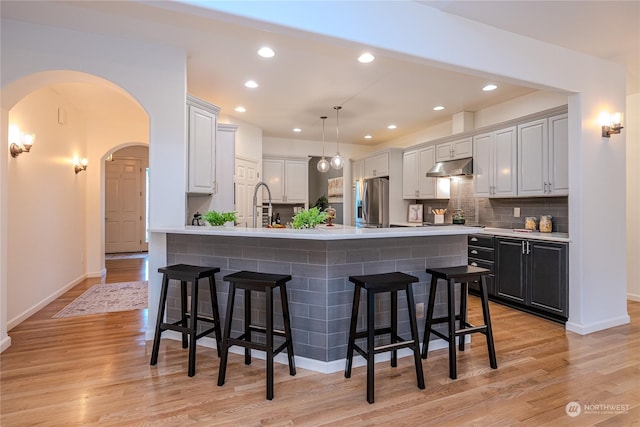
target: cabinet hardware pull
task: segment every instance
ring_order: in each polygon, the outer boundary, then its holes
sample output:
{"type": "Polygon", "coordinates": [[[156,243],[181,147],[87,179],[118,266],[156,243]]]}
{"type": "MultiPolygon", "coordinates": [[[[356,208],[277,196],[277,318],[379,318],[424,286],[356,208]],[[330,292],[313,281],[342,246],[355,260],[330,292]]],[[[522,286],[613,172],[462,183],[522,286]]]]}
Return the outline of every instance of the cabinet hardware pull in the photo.
{"type": "Polygon", "coordinates": [[[479,265],[475,262],[473,262],[469,265],[474,266],[478,267],[477,266],[479,265]]]}
{"type": "Polygon", "coordinates": [[[479,240],[475,237],[472,237],[471,240],[472,242],[476,242],[479,240]]]}
{"type": "Polygon", "coordinates": [[[527,253],[525,251],[525,243],[524,239],[521,243],[522,249],[522,254],[523,254],[527,253]]]}
{"type": "Polygon", "coordinates": [[[530,254],[530,243],[528,240],[526,243],[527,252],[525,253],[530,254]]]}
{"type": "Polygon", "coordinates": [[[472,249],[471,254],[478,254],[478,251],[477,250],[473,250],[472,249]]]}

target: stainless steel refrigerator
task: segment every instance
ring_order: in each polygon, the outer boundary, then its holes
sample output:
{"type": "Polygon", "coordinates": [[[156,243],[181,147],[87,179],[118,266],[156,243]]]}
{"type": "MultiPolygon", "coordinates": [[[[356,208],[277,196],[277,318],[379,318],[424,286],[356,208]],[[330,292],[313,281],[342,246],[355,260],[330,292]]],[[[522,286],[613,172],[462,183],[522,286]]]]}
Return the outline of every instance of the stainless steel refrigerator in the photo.
{"type": "Polygon", "coordinates": [[[370,228],[380,228],[389,227],[389,182],[388,178],[373,178],[362,181],[362,189],[357,188],[356,193],[356,210],[357,214],[356,221],[356,226],[370,228]]]}

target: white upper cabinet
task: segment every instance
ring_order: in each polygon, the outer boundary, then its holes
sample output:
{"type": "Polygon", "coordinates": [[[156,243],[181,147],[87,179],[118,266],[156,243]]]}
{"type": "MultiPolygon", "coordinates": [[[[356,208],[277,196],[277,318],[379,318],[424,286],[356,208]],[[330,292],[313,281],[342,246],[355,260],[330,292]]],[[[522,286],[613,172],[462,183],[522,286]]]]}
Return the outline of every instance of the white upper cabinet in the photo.
{"type": "Polygon", "coordinates": [[[473,137],[468,137],[459,140],[442,143],[435,146],[436,150],[436,154],[435,161],[438,162],[463,158],[472,157],[473,155],[473,137]]]}
{"type": "Polygon", "coordinates": [[[474,136],[473,141],[474,195],[478,197],[517,197],[517,182],[516,165],[517,160],[516,127],[507,128],[474,136]]]}
{"type": "Polygon", "coordinates": [[[568,138],[567,115],[563,114],[518,125],[518,196],[537,196],[564,195],[568,194],[568,138]]]}
{"type": "Polygon", "coordinates": [[[403,199],[426,199],[449,198],[449,182],[448,178],[436,179],[425,175],[435,164],[435,153],[436,149],[433,145],[422,149],[405,152],[403,156],[403,199]],[[443,181],[443,185],[439,185],[439,181],[443,181]]]}
{"type": "MultiPolygon", "coordinates": [[[[263,181],[266,182],[270,189],[273,203],[308,204],[308,160],[296,160],[263,158],[263,181]]],[[[263,190],[263,200],[267,201],[267,193],[263,190]]]]}
{"type": "Polygon", "coordinates": [[[354,161],[352,167],[352,182],[354,183],[359,180],[362,180],[364,177],[364,160],[357,160],[359,161],[354,161]]]}
{"type": "Polygon", "coordinates": [[[389,152],[384,152],[364,159],[364,179],[369,178],[389,176],[389,152]]]}
{"type": "Polygon", "coordinates": [[[188,130],[188,185],[187,192],[195,194],[212,194],[216,192],[216,140],[218,107],[188,95],[187,100],[188,130]]]}

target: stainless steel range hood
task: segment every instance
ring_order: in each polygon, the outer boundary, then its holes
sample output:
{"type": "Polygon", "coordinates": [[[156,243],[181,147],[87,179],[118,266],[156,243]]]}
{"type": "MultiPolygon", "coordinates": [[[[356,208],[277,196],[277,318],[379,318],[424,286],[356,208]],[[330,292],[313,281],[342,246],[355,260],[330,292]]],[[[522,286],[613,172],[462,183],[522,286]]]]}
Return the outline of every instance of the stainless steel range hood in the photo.
{"type": "Polygon", "coordinates": [[[464,158],[453,160],[440,162],[436,163],[432,169],[427,172],[426,177],[444,177],[459,176],[472,175],[473,171],[472,166],[472,158],[464,158]]]}

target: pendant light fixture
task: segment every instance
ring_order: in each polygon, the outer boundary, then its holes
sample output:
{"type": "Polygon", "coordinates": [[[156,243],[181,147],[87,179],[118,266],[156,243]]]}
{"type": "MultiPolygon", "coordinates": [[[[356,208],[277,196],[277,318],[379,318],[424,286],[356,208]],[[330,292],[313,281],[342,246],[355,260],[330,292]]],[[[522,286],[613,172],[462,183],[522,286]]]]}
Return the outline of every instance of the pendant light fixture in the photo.
{"type": "Polygon", "coordinates": [[[336,110],[336,136],[337,150],[335,155],[331,158],[330,165],[335,169],[342,169],[344,162],[344,158],[340,155],[339,150],[339,110],[343,108],[340,106],[336,106],[332,107],[336,110]]]}
{"type": "Polygon", "coordinates": [[[323,145],[322,154],[322,158],[318,161],[317,166],[317,170],[322,173],[326,173],[330,168],[330,163],[326,160],[325,155],[325,121],[327,118],[327,116],[321,116],[322,122],[322,137],[323,145]]]}

